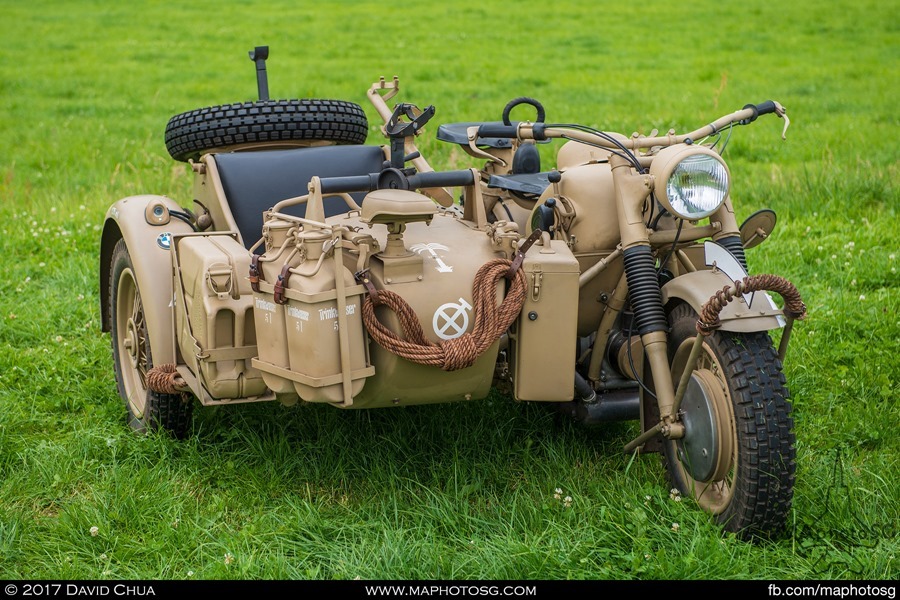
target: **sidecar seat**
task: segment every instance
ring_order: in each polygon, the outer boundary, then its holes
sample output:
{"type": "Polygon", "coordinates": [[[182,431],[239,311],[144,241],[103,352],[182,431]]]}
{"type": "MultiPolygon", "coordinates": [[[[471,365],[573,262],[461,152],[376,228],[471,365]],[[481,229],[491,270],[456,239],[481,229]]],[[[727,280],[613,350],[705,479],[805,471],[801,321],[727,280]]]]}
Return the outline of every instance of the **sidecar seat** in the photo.
{"type": "MultiPolygon", "coordinates": [[[[261,236],[263,220],[262,213],[282,200],[307,194],[309,180],[314,176],[327,177],[364,175],[379,172],[383,169],[384,153],[380,146],[346,145],[273,150],[221,153],[213,156],[226,199],[239,230],[244,245],[249,249],[261,236]]],[[[348,212],[347,204],[339,198],[333,197],[324,200],[326,217],[348,212]]],[[[285,208],[285,213],[302,217],[305,213],[305,204],[285,208]]],[[[351,194],[359,204],[365,194],[351,194]]]]}

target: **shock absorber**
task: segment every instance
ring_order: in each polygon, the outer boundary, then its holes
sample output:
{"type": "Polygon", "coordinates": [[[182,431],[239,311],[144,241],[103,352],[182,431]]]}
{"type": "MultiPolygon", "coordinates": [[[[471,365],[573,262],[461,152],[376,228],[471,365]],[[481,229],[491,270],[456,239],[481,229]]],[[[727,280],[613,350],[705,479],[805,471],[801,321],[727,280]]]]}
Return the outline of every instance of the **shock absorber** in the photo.
{"type": "Polygon", "coordinates": [[[662,298],[655,267],[654,261],[650,247],[645,245],[638,245],[624,250],[623,257],[631,304],[638,333],[642,336],[649,333],[660,331],[667,331],[668,327],[666,318],[662,303],[662,298]]]}
{"type": "MultiPolygon", "coordinates": [[[[671,410],[674,403],[674,392],[668,360],[667,333],[668,325],[662,301],[662,296],[655,268],[655,262],[648,239],[643,207],[653,185],[653,178],[635,168],[636,162],[613,152],[609,157],[616,194],[618,218],[623,250],[623,258],[628,294],[633,312],[636,326],[644,348],[645,364],[649,366],[660,416],[668,422],[674,419],[671,410]]],[[[644,380],[647,373],[642,369],[638,369],[644,372],[638,374],[644,380]]]]}

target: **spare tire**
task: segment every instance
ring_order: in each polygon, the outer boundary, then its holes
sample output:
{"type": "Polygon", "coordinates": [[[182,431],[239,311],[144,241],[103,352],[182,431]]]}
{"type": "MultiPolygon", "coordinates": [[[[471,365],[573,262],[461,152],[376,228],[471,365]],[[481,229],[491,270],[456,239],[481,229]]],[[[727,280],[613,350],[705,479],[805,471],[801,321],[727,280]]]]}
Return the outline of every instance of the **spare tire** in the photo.
{"type": "Polygon", "coordinates": [[[358,104],[340,100],[291,99],[247,102],[201,108],[173,116],[166,125],[165,140],[167,149],[174,160],[185,161],[197,157],[204,152],[238,145],[273,142],[277,145],[305,145],[310,142],[330,142],[338,144],[362,144],[367,140],[368,124],[364,111],[358,104]]]}

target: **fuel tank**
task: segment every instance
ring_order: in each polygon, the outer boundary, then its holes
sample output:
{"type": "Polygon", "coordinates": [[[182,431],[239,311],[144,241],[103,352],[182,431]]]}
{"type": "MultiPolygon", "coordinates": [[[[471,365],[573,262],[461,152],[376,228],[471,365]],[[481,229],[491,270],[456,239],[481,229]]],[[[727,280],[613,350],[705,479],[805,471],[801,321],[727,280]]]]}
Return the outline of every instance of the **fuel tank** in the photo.
{"type": "MultiPolygon", "coordinates": [[[[551,197],[556,201],[556,221],[566,229],[573,254],[578,262],[581,273],[612,253],[620,241],[614,185],[610,166],[605,162],[591,162],[571,167],[561,172],[561,180],[556,186],[552,185],[546,189],[535,207],[535,211],[551,197]]],[[[578,307],[578,336],[586,336],[596,331],[607,299],[611,296],[624,271],[624,264],[621,258],[614,261],[601,273],[580,289],[578,307]]]]}

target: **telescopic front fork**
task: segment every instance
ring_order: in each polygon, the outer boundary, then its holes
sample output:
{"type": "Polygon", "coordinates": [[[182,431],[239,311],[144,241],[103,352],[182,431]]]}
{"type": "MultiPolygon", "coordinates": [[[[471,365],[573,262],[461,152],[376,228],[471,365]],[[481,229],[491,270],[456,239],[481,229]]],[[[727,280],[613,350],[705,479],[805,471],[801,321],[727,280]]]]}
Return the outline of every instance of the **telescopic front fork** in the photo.
{"type": "Polygon", "coordinates": [[[611,154],[609,158],[615,189],[626,276],[631,306],[653,381],[661,421],[626,446],[626,451],[632,451],[660,433],[669,438],[679,438],[683,436],[683,427],[677,420],[674,411],[675,397],[668,358],[667,321],[664,310],[655,264],[643,215],[643,208],[653,186],[652,176],[635,172],[632,163],[622,156],[611,154]]]}

